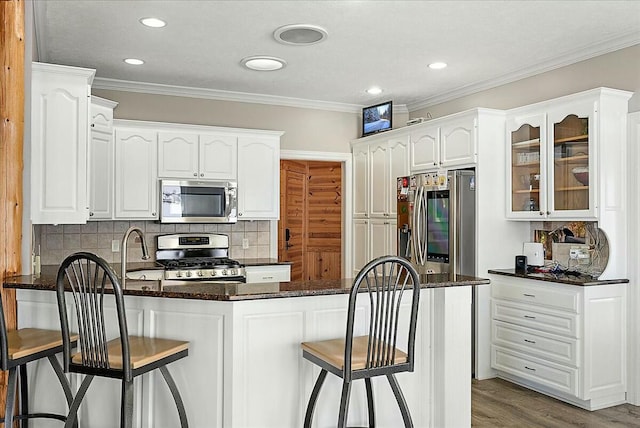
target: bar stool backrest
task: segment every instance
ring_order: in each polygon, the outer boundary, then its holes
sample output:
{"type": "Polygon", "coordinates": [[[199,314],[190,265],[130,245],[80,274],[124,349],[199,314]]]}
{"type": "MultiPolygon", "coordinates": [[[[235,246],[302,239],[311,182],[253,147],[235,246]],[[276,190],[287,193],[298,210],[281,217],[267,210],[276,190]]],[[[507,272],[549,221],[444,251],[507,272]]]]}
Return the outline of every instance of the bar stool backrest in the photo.
{"type": "Polygon", "coordinates": [[[79,345],[81,352],[81,365],[92,370],[97,374],[114,370],[110,367],[107,343],[111,338],[107,338],[104,305],[105,295],[114,294],[122,353],[122,375],[125,380],[129,381],[133,379],[130,361],[130,353],[122,287],[116,273],[106,261],[97,255],[86,252],[78,252],[67,257],[62,263],[58,271],[57,280],[57,296],[63,341],[64,369],[68,373],[73,358],[70,340],[70,325],[66,307],[65,291],[70,291],[72,295],[72,305],[78,324],[79,345]],[[106,292],[109,288],[113,291],[106,292]]]}
{"type": "Polygon", "coordinates": [[[346,328],[344,368],[343,375],[345,380],[351,380],[352,354],[352,345],[356,320],[356,303],[358,298],[367,299],[370,305],[370,313],[365,322],[365,329],[368,338],[365,368],[360,377],[367,377],[399,371],[414,371],[414,350],[420,290],[419,276],[414,267],[405,259],[394,256],[383,256],[369,262],[359,273],[355,279],[350,293],[346,328]],[[411,302],[411,310],[407,325],[402,322],[401,310],[402,298],[405,294],[410,294],[411,302]],[[406,361],[401,363],[396,362],[396,347],[407,353],[406,361]],[[401,326],[405,326],[409,329],[403,333],[401,326]],[[397,370],[390,371],[393,367],[397,370]]]}

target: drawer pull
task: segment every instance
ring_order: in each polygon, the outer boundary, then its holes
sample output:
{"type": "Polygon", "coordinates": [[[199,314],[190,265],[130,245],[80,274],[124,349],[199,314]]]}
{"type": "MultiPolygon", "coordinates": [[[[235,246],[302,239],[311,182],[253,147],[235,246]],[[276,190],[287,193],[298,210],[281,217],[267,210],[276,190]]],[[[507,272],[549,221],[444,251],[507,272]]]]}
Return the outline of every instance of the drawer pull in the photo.
{"type": "Polygon", "coordinates": [[[523,340],[527,343],[535,344],[537,342],[529,340],[527,339],[525,339],[523,340]]]}
{"type": "Polygon", "coordinates": [[[531,368],[527,366],[524,367],[524,368],[530,371],[534,371],[535,373],[536,369],[535,368],[531,368]]]}
{"type": "Polygon", "coordinates": [[[525,315],[524,314],[524,318],[529,319],[536,319],[536,317],[535,316],[525,315]]]}
{"type": "Polygon", "coordinates": [[[525,294],[527,293],[523,294],[525,297],[530,297],[535,298],[536,296],[532,294],[525,294]]]}
{"type": "Polygon", "coordinates": [[[263,279],[273,279],[273,276],[263,276],[263,279]]]}

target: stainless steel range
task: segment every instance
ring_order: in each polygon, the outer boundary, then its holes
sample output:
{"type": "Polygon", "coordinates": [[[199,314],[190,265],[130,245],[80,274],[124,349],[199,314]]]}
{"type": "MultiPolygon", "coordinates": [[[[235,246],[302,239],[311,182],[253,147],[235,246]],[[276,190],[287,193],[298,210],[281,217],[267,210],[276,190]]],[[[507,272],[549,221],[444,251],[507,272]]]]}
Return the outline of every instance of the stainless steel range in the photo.
{"type": "Polygon", "coordinates": [[[193,234],[179,234],[161,235],[157,237],[156,262],[164,267],[164,280],[194,281],[223,281],[246,282],[244,266],[237,261],[229,258],[229,239],[227,235],[217,234],[193,234]]]}

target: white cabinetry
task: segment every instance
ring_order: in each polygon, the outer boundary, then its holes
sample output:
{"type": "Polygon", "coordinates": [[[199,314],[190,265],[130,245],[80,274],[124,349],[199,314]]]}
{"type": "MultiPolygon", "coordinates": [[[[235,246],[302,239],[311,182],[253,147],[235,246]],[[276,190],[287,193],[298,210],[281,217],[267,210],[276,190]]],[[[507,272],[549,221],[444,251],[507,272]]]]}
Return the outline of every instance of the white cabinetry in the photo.
{"type": "Polygon", "coordinates": [[[158,218],[158,190],[157,167],[157,132],[152,130],[125,126],[116,120],[115,127],[115,219],[141,219],[152,220],[158,218]]]}
{"type": "Polygon", "coordinates": [[[280,182],[279,175],[280,144],[279,135],[270,136],[246,136],[238,137],[238,215],[240,220],[250,220],[279,219],[279,193],[280,182]]]}
{"type": "Polygon", "coordinates": [[[518,220],[595,220],[600,218],[605,211],[618,210],[625,183],[625,161],[624,156],[627,104],[631,93],[603,88],[597,89],[511,110],[507,114],[506,138],[507,144],[507,218],[518,220]]]}
{"type": "Polygon", "coordinates": [[[492,331],[491,364],[501,377],[505,378],[589,410],[595,410],[626,402],[626,284],[613,284],[586,286],[579,286],[499,276],[492,277],[492,331]]]}
{"type": "Polygon", "coordinates": [[[230,180],[237,180],[237,136],[220,134],[204,134],[188,133],[176,131],[172,132],[163,131],[158,134],[158,174],[160,178],[196,179],[209,180],[219,179],[230,180]]]}
{"type": "Polygon", "coordinates": [[[84,224],[89,217],[88,182],[88,159],[90,87],[96,70],[39,63],[33,63],[32,70],[31,105],[31,137],[31,221],[35,224],[84,224]]]}
{"type": "Polygon", "coordinates": [[[439,119],[435,119],[423,124],[412,126],[410,137],[411,163],[411,172],[430,170],[439,168],[444,169],[455,167],[473,166],[477,160],[477,137],[476,133],[477,121],[477,111],[469,111],[439,119]]]}
{"type": "Polygon", "coordinates": [[[89,153],[90,163],[90,184],[89,189],[90,211],[89,220],[106,219],[112,219],[113,215],[114,158],[113,121],[113,111],[118,103],[112,101],[93,96],[91,96],[91,136],[89,153]]]}
{"type": "Polygon", "coordinates": [[[396,181],[397,177],[409,175],[409,165],[408,136],[405,132],[397,135],[378,135],[364,139],[352,144],[354,188],[354,206],[353,219],[354,231],[353,267],[355,275],[369,260],[379,256],[397,253],[396,232],[396,188],[396,181]]]}

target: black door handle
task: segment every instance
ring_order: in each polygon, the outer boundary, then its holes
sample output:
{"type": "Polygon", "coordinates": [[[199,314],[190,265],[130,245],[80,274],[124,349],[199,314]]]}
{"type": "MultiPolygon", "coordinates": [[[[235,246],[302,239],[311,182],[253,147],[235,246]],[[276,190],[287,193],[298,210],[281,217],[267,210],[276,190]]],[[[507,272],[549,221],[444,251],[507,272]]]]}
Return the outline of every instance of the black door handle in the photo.
{"type": "Polygon", "coordinates": [[[290,230],[291,229],[287,228],[285,230],[285,241],[287,241],[287,243],[290,239],[290,230]]]}

